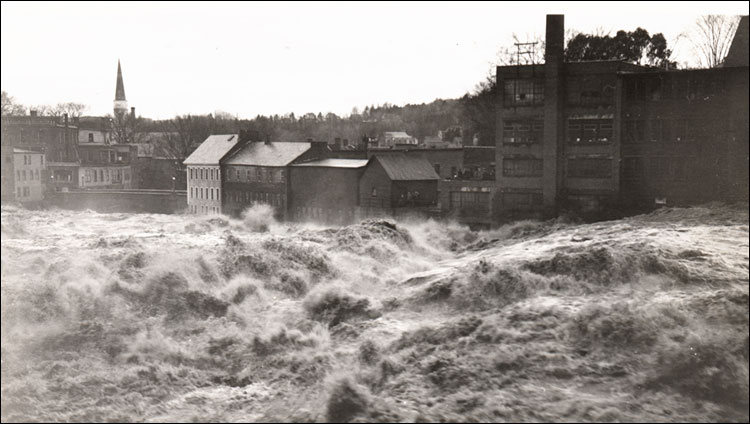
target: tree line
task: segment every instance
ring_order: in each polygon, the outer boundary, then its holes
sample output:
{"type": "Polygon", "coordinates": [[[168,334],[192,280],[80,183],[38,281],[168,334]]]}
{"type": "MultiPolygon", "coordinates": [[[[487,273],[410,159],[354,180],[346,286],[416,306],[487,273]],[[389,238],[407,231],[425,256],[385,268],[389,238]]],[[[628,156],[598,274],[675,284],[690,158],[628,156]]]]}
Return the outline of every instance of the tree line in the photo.
{"type": "MultiPolygon", "coordinates": [[[[459,135],[467,145],[476,138],[479,145],[495,145],[495,104],[498,94],[494,73],[476,85],[474,90],[457,99],[438,99],[433,102],[400,106],[388,104],[366,106],[362,111],[355,107],[349,115],[339,116],[333,113],[307,113],[299,117],[292,113],[281,115],[259,115],[251,119],[241,119],[225,113],[202,115],[182,115],[166,120],[126,117],[121,123],[110,116],[116,126],[115,137],[117,142],[149,142],[150,134],[159,133],[162,141],[173,154],[179,157],[187,157],[210,134],[235,133],[245,129],[260,139],[277,140],[305,140],[310,139],[332,142],[336,137],[356,145],[364,136],[375,137],[387,131],[404,131],[420,140],[440,133],[447,134],[446,142],[459,135]]],[[[633,63],[664,68],[675,68],[679,65],[672,57],[672,51],[663,33],[649,34],[643,27],[632,31],[618,31],[613,35],[599,31],[593,34],[569,32],[566,36],[565,60],[571,62],[597,60],[621,60],[633,63]]],[[[690,38],[702,67],[715,67],[720,65],[731,43],[740,17],[709,15],[700,17],[690,38]]],[[[506,48],[500,50],[497,60],[500,65],[539,63],[543,61],[544,41],[537,37],[532,48],[521,55],[520,49],[506,48]]],[[[85,105],[68,102],[55,105],[34,107],[39,115],[79,117],[86,109],[85,105]]],[[[26,109],[3,90],[2,95],[2,115],[24,114],[26,109]]],[[[513,38],[517,43],[519,37],[514,34],[513,38]]]]}

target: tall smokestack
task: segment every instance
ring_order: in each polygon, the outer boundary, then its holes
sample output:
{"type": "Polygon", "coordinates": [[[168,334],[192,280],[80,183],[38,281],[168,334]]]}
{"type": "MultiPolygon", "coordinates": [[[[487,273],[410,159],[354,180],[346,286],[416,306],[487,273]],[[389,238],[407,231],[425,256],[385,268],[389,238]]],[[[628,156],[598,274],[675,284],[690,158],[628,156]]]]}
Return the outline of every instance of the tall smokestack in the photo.
{"type": "Polygon", "coordinates": [[[135,109],[135,107],[131,107],[131,119],[133,119],[134,120],[136,116],[135,109]]]}
{"type": "Polygon", "coordinates": [[[562,158],[560,157],[563,119],[562,118],[562,104],[564,88],[564,15],[547,15],[546,24],[546,46],[544,72],[544,109],[543,172],[543,205],[545,215],[551,216],[556,215],[557,198],[562,180],[562,158]]]}

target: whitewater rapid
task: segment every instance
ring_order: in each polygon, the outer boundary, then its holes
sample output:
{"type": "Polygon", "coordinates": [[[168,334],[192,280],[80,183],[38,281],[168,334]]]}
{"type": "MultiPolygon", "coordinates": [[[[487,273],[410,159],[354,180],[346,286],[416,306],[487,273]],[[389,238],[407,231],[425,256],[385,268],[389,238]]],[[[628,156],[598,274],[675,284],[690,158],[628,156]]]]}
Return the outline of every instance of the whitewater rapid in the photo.
{"type": "Polygon", "coordinates": [[[2,421],[13,421],[577,421],[748,421],[748,207],[708,205],[684,209],[670,208],[627,219],[589,224],[526,221],[480,233],[452,223],[372,220],[341,228],[275,222],[268,207],[249,209],[242,218],[25,210],[12,207],[2,208],[2,421]]]}

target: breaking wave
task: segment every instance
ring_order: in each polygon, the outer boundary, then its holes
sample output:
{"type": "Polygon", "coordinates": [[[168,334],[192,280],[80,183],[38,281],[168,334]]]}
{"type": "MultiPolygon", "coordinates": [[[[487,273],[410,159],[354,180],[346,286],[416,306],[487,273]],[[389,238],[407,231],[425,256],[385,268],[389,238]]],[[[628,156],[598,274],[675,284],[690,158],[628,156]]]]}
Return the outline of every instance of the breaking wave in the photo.
{"type": "Polygon", "coordinates": [[[2,207],[2,421],[561,421],[748,421],[748,206],[710,205],[685,209],[672,208],[622,220],[588,224],[526,221],[479,233],[454,223],[371,220],[340,228],[278,223],[265,205],[247,210],[241,218],[118,214],[53,210],[38,212],[2,207]]]}

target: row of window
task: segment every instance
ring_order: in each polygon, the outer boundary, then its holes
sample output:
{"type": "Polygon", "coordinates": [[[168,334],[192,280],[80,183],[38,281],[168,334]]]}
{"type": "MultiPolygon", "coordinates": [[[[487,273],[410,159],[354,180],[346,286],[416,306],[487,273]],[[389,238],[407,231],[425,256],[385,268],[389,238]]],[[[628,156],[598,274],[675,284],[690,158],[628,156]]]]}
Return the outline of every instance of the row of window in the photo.
{"type": "Polygon", "coordinates": [[[636,181],[641,180],[647,177],[652,180],[682,180],[688,177],[688,166],[689,159],[685,157],[655,156],[653,157],[624,157],[622,161],[622,179],[626,181],[636,181]]]}
{"type": "Polygon", "coordinates": [[[87,183],[120,183],[124,181],[130,181],[130,173],[128,170],[118,169],[85,169],[84,174],[81,176],[81,180],[87,183]]]}
{"type": "Polygon", "coordinates": [[[714,120],[692,119],[653,119],[649,120],[635,119],[624,121],[624,128],[623,143],[663,142],[681,142],[697,140],[713,140],[717,135],[728,131],[732,131],[732,122],[723,122],[714,120]]]}
{"type": "Polygon", "coordinates": [[[28,187],[17,187],[17,197],[20,198],[25,197],[29,197],[30,195],[30,188],[28,187]]]}
{"type": "Polygon", "coordinates": [[[190,194],[192,199],[209,200],[220,200],[220,188],[198,187],[191,187],[190,194]]]}
{"type": "Polygon", "coordinates": [[[708,77],[704,75],[675,75],[671,78],[662,78],[658,77],[646,78],[634,78],[626,79],[624,88],[626,101],[651,101],[674,100],[683,101],[704,100],[712,96],[724,94],[726,90],[726,80],[721,76],[716,75],[708,77]]]}
{"type": "MultiPolygon", "coordinates": [[[[40,175],[39,169],[35,169],[33,170],[29,170],[28,177],[29,180],[40,180],[41,176],[40,175]]],[[[16,181],[26,181],[27,179],[27,175],[26,170],[17,170],[16,173],[16,181]]]]}
{"type": "MultiPolygon", "coordinates": [[[[31,165],[33,157],[30,155],[23,155],[24,165],[31,165]]],[[[39,155],[41,165],[44,165],[44,155],[39,155]]]]}
{"type": "Polygon", "coordinates": [[[568,120],[567,131],[567,139],[570,144],[589,144],[610,143],[613,139],[613,123],[611,119],[602,120],[584,119],[579,120],[568,120]]]}
{"type": "MultiPolygon", "coordinates": [[[[569,158],[567,161],[567,169],[566,176],[572,178],[612,178],[612,160],[609,158],[597,158],[587,157],[585,158],[569,158]]],[[[543,160],[536,158],[503,158],[503,176],[508,177],[541,177],[543,174],[543,160]]]]}
{"type": "Polygon", "coordinates": [[[264,167],[244,167],[244,170],[237,169],[229,170],[227,172],[227,181],[263,182],[274,183],[285,183],[285,170],[281,169],[264,167]]]}
{"type": "Polygon", "coordinates": [[[208,168],[200,167],[202,168],[197,168],[189,167],[189,178],[192,180],[220,180],[220,170],[217,168],[208,168]]]}
{"type": "Polygon", "coordinates": [[[543,205],[542,193],[502,193],[502,203],[504,209],[521,211],[534,210],[539,208],[543,205]]]}
{"type": "Polygon", "coordinates": [[[194,205],[190,205],[189,208],[190,213],[200,213],[204,214],[213,213],[217,214],[220,213],[219,207],[210,206],[194,205]]]}
{"type": "Polygon", "coordinates": [[[543,138],[543,121],[539,120],[534,120],[532,121],[509,121],[504,123],[503,130],[503,143],[508,144],[529,144],[540,143],[543,138]]]}
{"type": "Polygon", "coordinates": [[[544,100],[544,81],[540,79],[505,79],[503,90],[504,98],[504,104],[506,107],[511,106],[530,106],[543,104],[544,100]]]}
{"type": "Polygon", "coordinates": [[[477,213],[487,212],[489,211],[490,197],[490,192],[473,192],[451,191],[449,194],[449,204],[450,210],[456,210],[469,211],[477,213]]]}
{"type": "Polygon", "coordinates": [[[265,203],[274,206],[283,207],[284,203],[284,195],[280,193],[257,192],[253,191],[226,191],[226,201],[233,201],[237,203],[265,203]]]}

